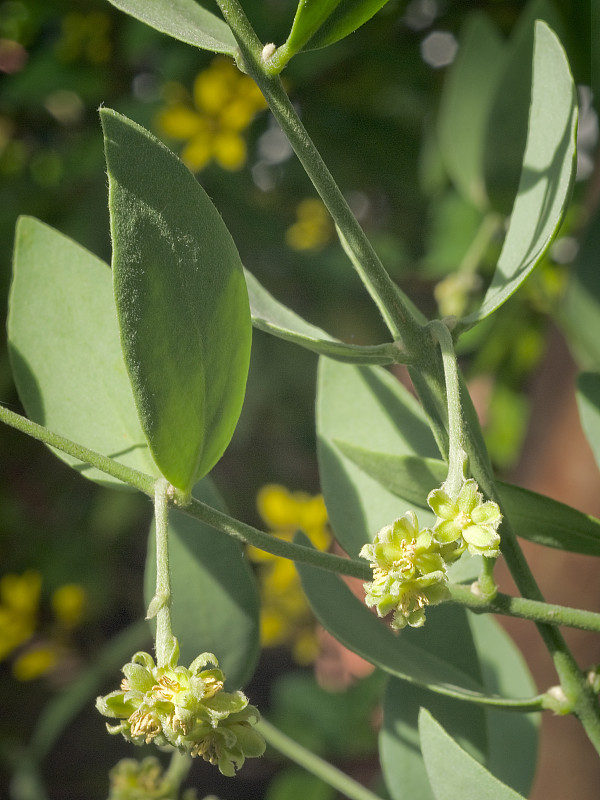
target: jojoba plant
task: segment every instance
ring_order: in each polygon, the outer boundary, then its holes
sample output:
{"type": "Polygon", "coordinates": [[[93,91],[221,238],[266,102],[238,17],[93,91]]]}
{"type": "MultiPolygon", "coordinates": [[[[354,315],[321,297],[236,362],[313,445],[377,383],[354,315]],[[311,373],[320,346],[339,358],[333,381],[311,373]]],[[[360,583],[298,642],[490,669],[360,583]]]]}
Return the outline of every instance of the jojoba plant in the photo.
{"type": "MultiPolygon", "coordinates": [[[[204,188],[178,157],[145,128],[110,108],[100,108],[107,169],[112,250],[111,267],[58,232],[30,216],[18,220],[7,336],[13,374],[27,417],[1,406],[1,421],[43,442],[86,479],[146,494],[154,505],[154,531],[147,558],[147,619],[155,621],[154,655],[139,649],[133,632],[120,688],[96,700],[109,732],[172,754],[166,773],[154,756],[123,761],[111,771],[111,798],[177,797],[194,757],[205,759],[229,777],[271,745],[351,799],[372,800],[380,796],[284,735],[258,712],[243,692],[258,656],[258,592],[241,543],[295,561],[307,599],[320,623],[345,646],[386,674],[380,747],[383,778],[392,800],[480,797],[508,800],[527,795],[534,770],[537,730],[531,713],[574,714],[600,753],[600,714],[596,669],[576,662],[560,631],[562,625],[600,632],[600,614],[545,603],[517,537],[594,557],[600,556],[600,521],[546,498],[497,480],[455,352],[461,337],[497,313],[544,258],[562,224],[574,185],[578,96],[563,47],[539,3],[531,6],[521,41],[504,47],[485,15],[470,17],[445,87],[438,128],[440,158],[457,191],[482,212],[483,243],[504,235],[494,272],[482,298],[454,297],[455,315],[429,321],[394,281],[358,222],[288,96],[280,75],[291,60],[344,39],[386,6],[386,0],[300,0],[286,42],[261,41],[239,0],[217,0],[220,16],[194,0],[109,0],[118,9],[186,45],[220,54],[219,71],[235,63],[254,102],[251,116],[263,105],[253,80],[334,222],[340,245],[387,326],[388,340],[367,347],[340,341],[278,302],[244,267],[232,237],[204,188]],[[253,327],[279,338],[318,355],[317,418],[318,457],[323,493],[334,536],[346,556],[319,551],[301,534],[292,541],[281,540],[225,513],[209,474],[230,443],[241,411],[249,368],[253,327]],[[516,196],[509,211],[483,167],[486,138],[497,135],[489,120],[511,104],[504,84],[525,52],[532,67],[527,133],[516,196]],[[526,668],[492,614],[526,618],[538,630],[555,664],[557,685],[537,691],[526,668]],[[506,561],[520,595],[500,594],[493,574],[497,559],[506,561]],[[386,367],[406,365],[418,399],[405,389],[386,367]],[[364,599],[357,598],[342,580],[345,575],[364,581],[364,599]],[[476,114],[464,120],[470,92],[478,92],[476,114]],[[498,724],[500,712],[512,715],[510,726],[498,724]]],[[[593,448],[599,449],[600,383],[594,373],[581,382],[582,412],[593,448]]],[[[453,292],[474,286],[471,264],[457,266],[453,292]]]]}

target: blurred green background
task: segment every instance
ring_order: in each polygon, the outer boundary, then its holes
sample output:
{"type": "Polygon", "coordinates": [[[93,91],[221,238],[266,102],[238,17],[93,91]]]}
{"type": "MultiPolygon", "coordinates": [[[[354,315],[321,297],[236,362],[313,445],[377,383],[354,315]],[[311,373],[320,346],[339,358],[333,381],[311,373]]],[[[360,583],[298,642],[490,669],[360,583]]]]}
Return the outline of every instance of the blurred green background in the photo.
{"type": "MultiPolygon", "coordinates": [[[[19,214],[35,215],[110,262],[107,192],[98,106],[112,107],[150,129],[189,162],[230,229],[245,264],[278,299],[337,337],[361,345],[385,340],[386,332],[337,242],[331,222],[273,120],[229,64],[164,36],[114,10],[105,0],[1,0],[0,5],[0,292],[4,308],[9,287],[14,227],[19,214]]],[[[482,293],[500,247],[497,237],[486,242],[478,260],[480,278],[439,285],[463,261],[485,215],[453,186],[442,164],[436,142],[437,118],[445,81],[467,18],[479,10],[508,38],[527,4],[514,1],[392,0],[355,35],[330,48],[297,56],[282,75],[289,94],[346,197],[392,275],[427,314],[452,313],[454,303],[467,305],[482,293]]],[[[29,629],[5,634],[0,666],[0,771],[4,787],[44,704],[76,679],[110,638],[143,615],[142,581],[150,506],[144,499],[99,488],[85,481],[42,447],[10,429],[1,429],[2,477],[0,484],[0,576],[29,574],[29,583],[0,585],[0,637],[3,604],[22,589],[29,629]],[[29,675],[25,655],[56,644],[54,667],[32,660],[29,675]],[[56,590],[75,585],[84,591],[64,594],[67,612],[58,605],[56,590]]],[[[262,485],[275,482],[293,490],[318,493],[314,425],[315,356],[256,331],[245,408],[232,444],[212,474],[233,516],[262,526],[255,499],[262,485]]],[[[508,470],[517,463],[529,416],[528,380],[544,353],[549,320],[561,303],[573,254],[564,240],[520,294],[462,345],[468,375],[486,387],[488,444],[499,470],[508,470]]],[[[273,716],[309,745],[368,776],[374,770],[375,736],[371,720],[379,678],[377,674],[351,689],[355,696],[328,695],[315,681],[310,667],[298,672],[285,648],[266,652],[250,694],[253,703],[273,706],[273,716]],[[350,705],[356,710],[345,722],[346,736],[315,738],[300,702],[291,708],[289,698],[308,696],[322,709],[321,732],[350,705]]],[[[86,709],[60,739],[44,766],[49,798],[106,798],[108,768],[131,751],[122,741],[106,736],[99,716],[86,709]]],[[[557,22],[578,84],[590,86],[588,3],[535,4],[557,22]]],[[[277,763],[248,765],[236,781],[223,783],[205,764],[196,767],[194,784],[223,797],[261,797],[277,763]]],[[[294,15],[294,0],[245,0],[243,5],[263,42],[283,42],[294,15]]],[[[576,234],[584,226],[594,143],[592,135],[566,228],[576,234]]],[[[263,796],[276,800],[302,793],[327,798],[327,790],[290,771],[263,796]]],[[[0,336],[0,402],[17,411],[22,410],[12,383],[3,330],[0,336]]]]}

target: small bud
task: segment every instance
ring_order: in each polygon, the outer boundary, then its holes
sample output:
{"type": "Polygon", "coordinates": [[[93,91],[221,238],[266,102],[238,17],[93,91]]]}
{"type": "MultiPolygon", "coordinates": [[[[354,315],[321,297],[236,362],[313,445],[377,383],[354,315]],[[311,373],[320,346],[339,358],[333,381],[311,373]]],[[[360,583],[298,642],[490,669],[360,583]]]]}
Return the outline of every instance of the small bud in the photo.
{"type": "Polygon", "coordinates": [[[261,55],[262,62],[266,62],[275,52],[277,48],[274,43],[269,43],[264,45],[261,55]]]}

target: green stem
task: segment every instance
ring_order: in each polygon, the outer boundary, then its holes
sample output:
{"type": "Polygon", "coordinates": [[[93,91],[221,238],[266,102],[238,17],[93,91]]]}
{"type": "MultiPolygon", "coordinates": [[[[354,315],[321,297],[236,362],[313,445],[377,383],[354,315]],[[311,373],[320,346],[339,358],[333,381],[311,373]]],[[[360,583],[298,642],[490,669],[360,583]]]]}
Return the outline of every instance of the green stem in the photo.
{"type": "Polygon", "coordinates": [[[154,484],[156,479],[120,463],[111,458],[78,444],[67,438],[55,433],[40,425],[0,405],[0,421],[40,441],[65,453],[82,462],[80,466],[72,464],[73,468],[85,474],[86,468],[92,466],[104,473],[113,477],[151,497],[154,495],[154,484]]]}
{"type": "Polygon", "coordinates": [[[458,584],[448,584],[448,588],[453,601],[462,605],[477,613],[492,613],[521,618],[550,625],[570,627],[589,631],[600,632],[600,613],[587,611],[498,593],[490,600],[473,593],[470,587],[458,584]]]}
{"type": "Polygon", "coordinates": [[[269,75],[262,59],[262,45],[249,22],[238,0],[216,0],[238,43],[243,66],[260,88],[274,115],[341,233],[347,247],[354,256],[352,261],[369,293],[379,309],[395,341],[402,340],[409,354],[420,352],[423,334],[413,306],[391,279],[351,210],[318,151],[304,127],[288,97],[278,76],[269,75]]]}
{"type": "Polygon", "coordinates": [[[168,532],[168,505],[170,484],[163,478],[156,480],[154,500],[156,548],[156,593],[149,606],[147,618],[151,620],[155,615],[157,623],[155,644],[157,667],[169,666],[175,645],[171,623],[171,587],[169,561],[168,532]]]}
{"type": "Polygon", "coordinates": [[[323,759],[301,745],[263,718],[256,725],[257,730],[263,735],[268,744],[295,763],[322,780],[351,800],[381,800],[381,798],[353,779],[323,759]]]}
{"type": "Polygon", "coordinates": [[[457,497],[464,482],[466,461],[465,442],[462,415],[462,409],[457,362],[451,335],[449,330],[444,322],[437,320],[429,323],[428,327],[438,341],[441,350],[444,373],[447,402],[449,446],[448,453],[448,476],[444,484],[447,493],[453,500],[457,497]]]}
{"type": "MultiPolygon", "coordinates": [[[[185,513],[241,541],[252,545],[271,554],[364,580],[371,579],[371,570],[366,563],[345,558],[309,547],[285,541],[237,520],[195,499],[175,491],[168,501],[177,505],[185,513]]],[[[108,457],[77,444],[63,436],[56,434],[18,414],[0,406],[0,421],[81,461],[83,465],[92,466],[154,499],[156,479],[119,463],[108,457]]]]}
{"type": "Polygon", "coordinates": [[[346,558],[280,539],[233,518],[192,497],[192,501],[180,508],[183,512],[230,536],[273,555],[286,558],[320,568],[332,572],[367,581],[373,577],[368,563],[346,558]]]}
{"type": "Polygon", "coordinates": [[[187,776],[192,765],[192,757],[185,753],[176,752],[173,753],[169,766],[164,775],[165,781],[171,789],[173,797],[178,796],[181,785],[187,776]]]}

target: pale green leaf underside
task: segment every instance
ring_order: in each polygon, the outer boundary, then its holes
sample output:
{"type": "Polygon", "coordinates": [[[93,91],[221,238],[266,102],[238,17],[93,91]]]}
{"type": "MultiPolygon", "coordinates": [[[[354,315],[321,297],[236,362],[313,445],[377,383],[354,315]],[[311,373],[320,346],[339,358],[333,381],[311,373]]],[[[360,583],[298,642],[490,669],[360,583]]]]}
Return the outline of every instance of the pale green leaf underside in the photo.
{"type": "MultiPolygon", "coordinates": [[[[498,482],[497,486],[503,506],[517,535],[542,545],[587,555],[600,556],[600,521],[569,506],[531,491],[508,483],[498,482]]],[[[367,475],[397,497],[403,499],[408,507],[427,509],[427,496],[431,490],[441,485],[447,476],[447,466],[443,461],[412,456],[399,456],[382,452],[377,452],[335,439],[334,445],[344,456],[367,475]]]]}
{"type": "Polygon", "coordinates": [[[399,361],[399,350],[393,343],[373,346],[357,346],[344,343],[332,337],[320,328],[309,323],[293,311],[276,300],[257,280],[249,271],[245,270],[253,326],[260,330],[315,352],[343,362],[351,362],[355,364],[376,364],[383,365],[399,361]]]}
{"type": "Polygon", "coordinates": [[[123,0],[108,0],[113,6],[155,29],[185,43],[210,51],[235,56],[237,51],[237,44],[231,31],[224,21],[205,9],[195,0],[123,0]]]}
{"type": "MultiPolygon", "coordinates": [[[[495,708],[476,709],[454,699],[419,689],[402,681],[391,679],[383,701],[384,718],[379,740],[381,766],[392,800],[434,800],[420,750],[418,727],[419,708],[424,706],[467,751],[476,757],[497,777],[524,794],[528,794],[535,773],[539,715],[516,714],[495,708]]],[[[428,643],[439,656],[452,658],[456,666],[465,669],[464,661],[471,662],[471,669],[477,668],[486,691],[491,694],[526,696],[536,694],[536,687],[519,649],[492,616],[468,614],[468,631],[458,623],[442,616],[451,609],[442,606],[429,613],[425,628],[415,634],[420,645],[424,633],[430,634],[428,643]]]]}
{"type": "MultiPolygon", "coordinates": [[[[256,581],[239,542],[176,510],[169,512],[169,560],[172,588],[172,605],[171,612],[173,631],[180,644],[180,662],[186,666],[201,653],[207,651],[215,654],[226,676],[228,690],[235,690],[245,685],[252,676],[259,653],[259,600],[256,581]]],[[[145,596],[147,605],[154,594],[156,579],[156,548],[154,526],[151,527],[145,575],[145,596]]],[[[208,477],[194,487],[193,496],[219,510],[225,510],[221,498],[208,477]]]]}
{"type": "Polygon", "coordinates": [[[479,309],[458,322],[460,328],[469,327],[492,313],[506,301],[526,278],[543,256],[559,228],[569,196],[574,175],[576,144],[577,111],[576,92],[563,48],[555,35],[545,23],[538,21],[535,27],[532,96],[529,119],[529,128],[518,194],[514,205],[506,238],[491,284],[479,309]]]}
{"type": "Polygon", "coordinates": [[[334,441],[340,439],[364,448],[376,448],[389,453],[432,456],[439,454],[420,406],[404,387],[387,371],[379,367],[356,367],[320,358],[317,383],[317,427],[319,468],[322,488],[330,520],[337,540],[350,556],[356,556],[364,543],[371,540],[375,533],[392,519],[402,515],[410,506],[356,466],[336,447],[334,441]]]}
{"type": "Polygon", "coordinates": [[[452,181],[465,198],[481,209],[486,208],[488,203],[485,185],[484,162],[486,127],[495,87],[504,63],[504,48],[501,36],[487,14],[476,13],[469,16],[460,37],[460,48],[446,78],[438,116],[437,127],[440,148],[445,167],[452,181]]]}
{"type": "MultiPolygon", "coordinates": [[[[147,474],[159,476],[140,425],[121,350],[110,268],[98,258],[65,236],[33,218],[21,217],[17,227],[8,327],[9,350],[15,382],[27,414],[32,420],[82,445],[147,474]]],[[[121,482],[59,451],[53,452],[87,477],[105,485],[123,487],[121,482]]]]}
{"type": "MultiPolygon", "coordinates": [[[[388,684],[383,701],[383,723],[379,738],[379,751],[384,779],[393,800],[433,800],[420,751],[417,725],[419,709],[424,706],[450,726],[452,733],[476,752],[479,758],[484,759],[488,750],[488,733],[484,708],[474,708],[453,698],[433,693],[393,678],[388,684]]],[[[417,641],[419,646],[466,673],[479,683],[483,679],[466,611],[458,606],[441,606],[427,615],[426,625],[418,631],[406,633],[417,641]]]]}
{"type": "Polygon", "coordinates": [[[113,249],[113,281],[124,356],[142,426],[160,472],[176,487],[186,491],[212,468],[230,441],[242,407],[249,362],[251,342],[251,321],[246,287],[240,258],[229,232],[207,194],[182,162],[149,132],[112,110],[101,109],[109,183],[109,203],[113,249]]]}
{"type": "Polygon", "coordinates": [[[430,783],[436,800],[525,800],[525,798],[497,779],[454,741],[426,709],[422,709],[419,716],[419,727],[421,746],[430,783]]]}

